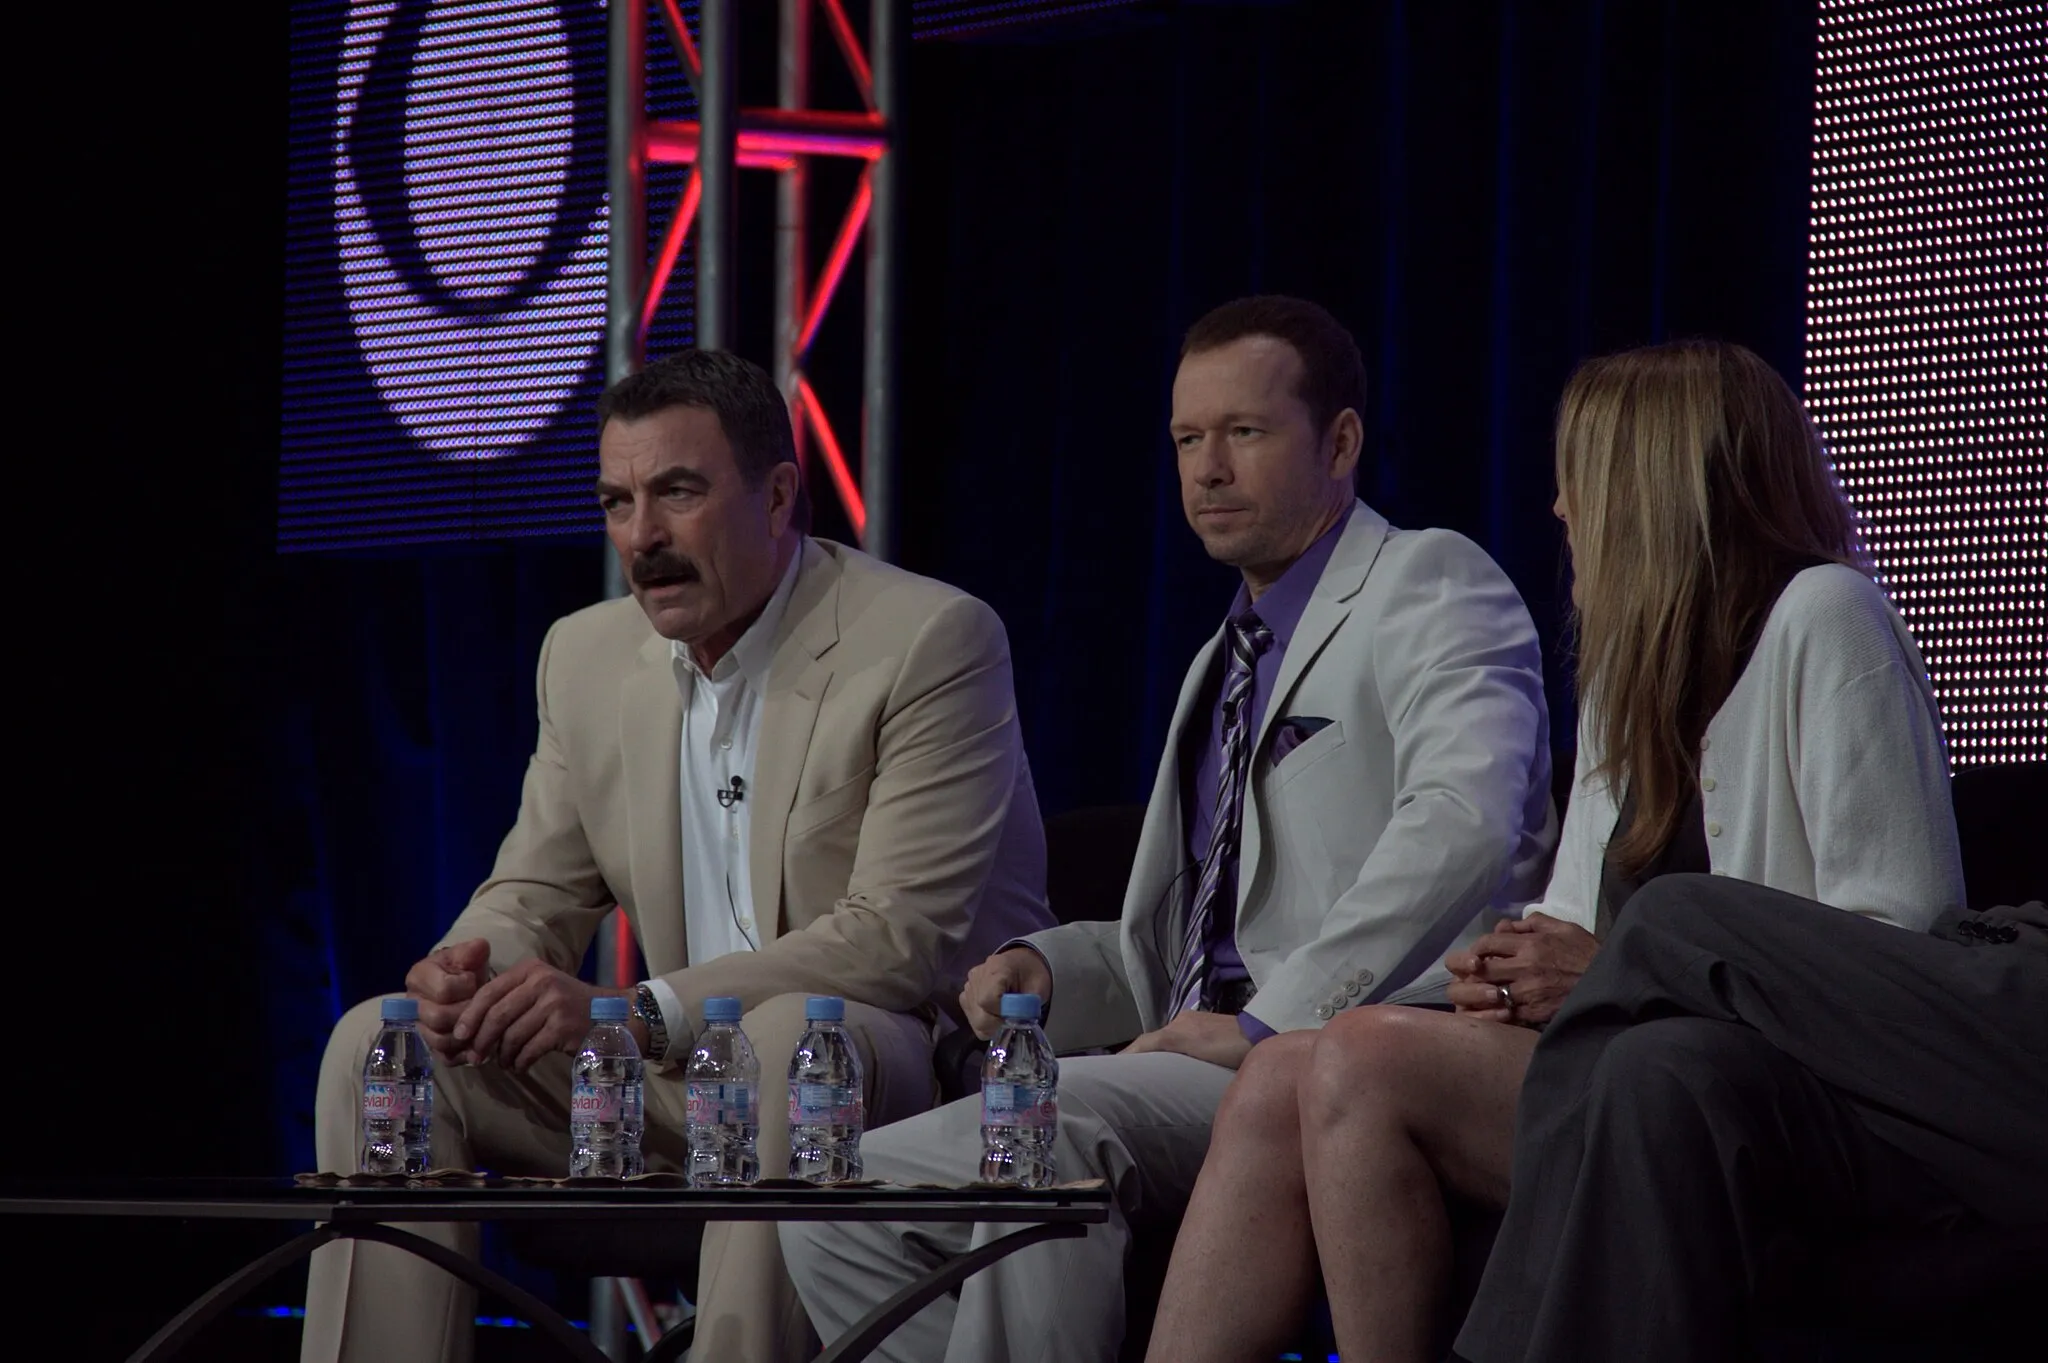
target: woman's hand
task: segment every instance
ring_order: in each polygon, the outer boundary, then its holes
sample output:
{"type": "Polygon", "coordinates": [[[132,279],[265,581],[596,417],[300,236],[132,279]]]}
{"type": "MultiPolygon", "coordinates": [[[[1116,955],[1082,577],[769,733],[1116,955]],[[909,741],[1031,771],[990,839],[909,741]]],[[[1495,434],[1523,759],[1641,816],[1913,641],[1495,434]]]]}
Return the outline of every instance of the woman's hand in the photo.
{"type": "Polygon", "coordinates": [[[1548,1023],[1591,963],[1599,948],[1599,940],[1586,930],[1537,912],[1521,920],[1502,920],[1492,932],[1475,942],[1471,951],[1451,954],[1444,962],[1455,978],[1447,994],[1459,1014],[1533,1027],[1548,1023]]]}

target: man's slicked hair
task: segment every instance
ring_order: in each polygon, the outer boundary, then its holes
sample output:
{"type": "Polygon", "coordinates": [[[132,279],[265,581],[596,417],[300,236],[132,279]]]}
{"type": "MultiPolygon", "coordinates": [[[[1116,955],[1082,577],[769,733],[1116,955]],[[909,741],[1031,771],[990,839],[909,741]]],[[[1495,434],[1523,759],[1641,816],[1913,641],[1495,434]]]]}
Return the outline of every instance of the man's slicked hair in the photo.
{"type": "Polygon", "coordinates": [[[674,352],[613,383],[598,400],[595,411],[599,434],[611,419],[638,420],[677,406],[701,407],[715,413],[747,486],[758,489],[776,464],[797,462],[789,411],[771,376],[757,364],[725,351],[692,348],[674,352]]]}
{"type": "Polygon", "coordinates": [[[1187,332],[1181,352],[1182,359],[1252,336],[1268,336],[1288,344],[1302,360],[1302,375],[1297,395],[1305,402],[1319,435],[1326,435],[1337,416],[1348,407],[1364,416],[1367,391],[1365,363],[1355,338],[1330,312],[1313,302],[1282,295],[1263,295],[1237,299],[1219,306],[1198,320],[1187,332]]]}

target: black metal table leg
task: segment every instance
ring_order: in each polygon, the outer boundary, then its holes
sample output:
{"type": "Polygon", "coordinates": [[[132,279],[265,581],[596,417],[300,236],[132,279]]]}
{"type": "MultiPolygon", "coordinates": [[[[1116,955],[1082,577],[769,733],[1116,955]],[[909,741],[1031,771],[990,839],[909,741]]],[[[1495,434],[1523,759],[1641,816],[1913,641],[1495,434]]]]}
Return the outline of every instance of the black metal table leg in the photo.
{"type": "MultiPolygon", "coordinates": [[[[882,1303],[819,1354],[813,1363],[856,1363],[867,1358],[883,1339],[925,1306],[966,1279],[1016,1251],[1052,1239],[1082,1237],[1090,1227],[1084,1223],[1058,1222],[1031,1225],[950,1259],[882,1303]]],[[[657,1350],[650,1353],[645,1363],[657,1363],[657,1350]]]]}
{"type": "Polygon", "coordinates": [[[255,1286],[292,1263],[306,1257],[341,1234],[344,1228],[322,1225],[274,1249],[220,1281],[176,1315],[130,1356],[128,1363],[143,1363],[173,1357],[202,1329],[255,1286]]]}
{"type": "Polygon", "coordinates": [[[569,1322],[540,1299],[468,1257],[417,1234],[381,1224],[338,1225],[329,1222],[273,1250],[219,1282],[182,1311],[132,1354],[127,1363],[151,1363],[176,1356],[198,1333],[256,1285],[335,1239],[351,1238],[379,1242],[423,1258],[473,1286],[491,1292],[509,1304],[580,1363],[608,1363],[606,1356],[569,1322]]]}

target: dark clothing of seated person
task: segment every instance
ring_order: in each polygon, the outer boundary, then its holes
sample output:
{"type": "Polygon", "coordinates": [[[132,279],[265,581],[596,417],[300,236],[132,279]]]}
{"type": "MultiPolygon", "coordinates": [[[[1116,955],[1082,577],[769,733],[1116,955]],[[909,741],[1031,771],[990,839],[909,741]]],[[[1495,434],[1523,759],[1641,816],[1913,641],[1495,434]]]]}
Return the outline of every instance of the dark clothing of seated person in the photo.
{"type": "Polygon", "coordinates": [[[1791,895],[1719,877],[1681,875],[1654,880],[1638,893],[1536,1047],[1524,1081],[1513,1163],[1513,1197],[1455,1351],[1473,1363],[1722,1363],[1756,1356],[1760,1298],[1791,1242],[1815,1258],[1848,1235],[1940,1231],[1968,1225],[2048,1227],[2048,905],[1943,913],[1930,933],[1907,933],[1791,895]]]}

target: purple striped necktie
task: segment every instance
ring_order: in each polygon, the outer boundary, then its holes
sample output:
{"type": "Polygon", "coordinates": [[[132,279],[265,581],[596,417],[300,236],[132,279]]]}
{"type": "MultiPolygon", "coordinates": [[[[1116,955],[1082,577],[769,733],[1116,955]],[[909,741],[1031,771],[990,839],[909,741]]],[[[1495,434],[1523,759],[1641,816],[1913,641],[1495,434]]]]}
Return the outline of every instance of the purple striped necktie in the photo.
{"type": "Polygon", "coordinates": [[[1227,621],[1228,666],[1222,690],[1222,733],[1221,760],[1211,837],[1187,921],[1180,959],[1176,967],[1168,1017],[1190,1008],[1207,1009],[1214,1001],[1209,975],[1209,948],[1219,914],[1234,914],[1234,874],[1238,860],[1244,798],[1252,764],[1250,723],[1257,659],[1276,642],[1273,633],[1254,612],[1249,610],[1227,621]]]}

